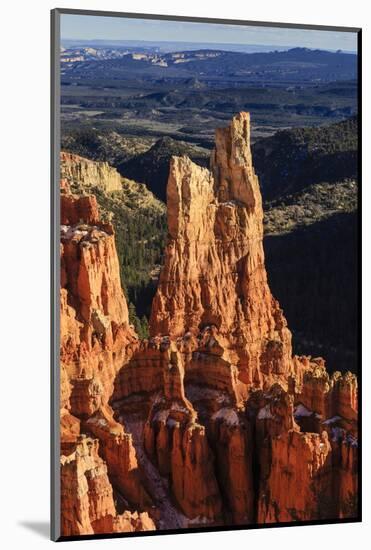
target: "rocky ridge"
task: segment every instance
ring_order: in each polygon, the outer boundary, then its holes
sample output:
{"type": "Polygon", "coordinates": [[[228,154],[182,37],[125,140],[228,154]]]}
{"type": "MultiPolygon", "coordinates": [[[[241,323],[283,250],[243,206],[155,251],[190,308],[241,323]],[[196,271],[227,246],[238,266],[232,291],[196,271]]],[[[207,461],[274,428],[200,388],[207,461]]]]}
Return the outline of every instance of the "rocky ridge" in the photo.
{"type": "Polygon", "coordinates": [[[119,173],[106,162],[93,162],[74,154],[63,152],[62,151],[60,160],[61,162],[61,178],[67,180],[78,181],[86,187],[99,187],[108,192],[117,191],[121,191],[121,177],[119,173]]]}
{"type": "MultiPolygon", "coordinates": [[[[149,208],[155,211],[164,211],[164,205],[154,197],[144,184],[138,182],[123,176],[113,167],[106,162],[90,160],[79,155],[62,151],[60,155],[60,167],[62,186],[68,186],[71,192],[80,195],[98,194],[98,199],[102,195],[120,200],[124,208],[129,208],[134,202],[136,209],[142,209],[149,208]]],[[[104,209],[104,203],[100,204],[101,214],[107,217],[108,211],[112,209],[111,205],[104,209]]]]}
{"type": "Polygon", "coordinates": [[[180,528],[213,525],[239,525],[353,517],[357,515],[357,378],[350,373],[328,375],[323,359],[292,356],[291,337],[284,315],[268,286],[263,247],[263,212],[258,180],[253,170],[249,140],[249,114],[240,112],[226,129],[217,130],[210,171],[196,165],[186,157],[172,158],[167,193],[169,235],[158,286],[152,308],[149,340],[139,340],[129,323],[125,298],[122,292],[113,227],[100,221],[94,196],[84,197],[84,203],[65,186],[62,195],[61,282],[61,414],[62,530],[64,535],[88,533],[180,528]]]}
{"type": "MultiPolygon", "coordinates": [[[[155,290],[154,276],[160,269],[161,256],[166,235],[165,205],[150,192],[145,185],[121,176],[114,168],[109,167],[106,163],[89,160],[74,154],[62,152],[60,157],[62,179],[61,183],[63,187],[69,190],[69,194],[77,195],[82,205],[90,200],[89,196],[94,194],[99,210],[99,215],[101,219],[112,224],[115,230],[115,243],[120,266],[120,275],[128,301],[130,320],[134,325],[139,336],[143,337],[147,335],[148,318],[150,311],[150,303],[155,290]]],[[[63,210],[67,208],[68,195],[64,196],[63,210]]],[[[80,217],[85,220],[84,212],[80,217]]]]}

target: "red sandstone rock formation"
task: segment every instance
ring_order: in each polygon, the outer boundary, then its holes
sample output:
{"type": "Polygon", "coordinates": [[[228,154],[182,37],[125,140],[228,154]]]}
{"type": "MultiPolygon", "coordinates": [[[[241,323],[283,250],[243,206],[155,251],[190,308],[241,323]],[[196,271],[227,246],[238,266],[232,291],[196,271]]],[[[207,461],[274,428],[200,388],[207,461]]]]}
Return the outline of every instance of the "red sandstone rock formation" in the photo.
{"type": "Polygon", "coordinates": [[[206,437],[205,428],[196,422],[197,415],[191,404],[185,395],[184,384],[184,370],[182,358],[178,350],[170,348],[165,342],[162,349],[163,391],[159,393],[153,403],[144,432],[144,442],[146,451],[155,461],[161,474],[169,477],[173,494],[184,514],[191,519],[201,517],[209,523],[217,521],[221,518],[221,500],[213,466],[213,456],[206,437]]]}
{"type": "Polygon", "coordinates": [[[114,420],[112,412],[110,408],[106,406],[101,408],[86,421],[86,430],[94,435],[100,441],[101,453],[107,463],[108,471],[111,480],[113,484],[120,492],[127,502],[142,509],[150,505],[151,501],[143,486],[142,474],[139,469],[135,450],[133,446],[131,434],[125,432],[124,426],[114,420]]]}
{"type": "Polygon", "coordinates": [[[128,363],[121,368],[115,380],[115,386],[111,401],[116,404],[116,408],[120,409],[120,402],[124,400],[125,410],[122,412],[136,412],[144,419],[146,419],[151,405],[152,400],[157,392],[161,389],[163,381],[163,368],[164,356],[160,349],[161,344],[159,340],[154,340],[150,341],[141,341],[139,346],[128,363]]]}
{"type": "Polygon", "coordinates": [[[112,226],[100,222],[95,198],[90,196],[78,197],[71,195],[61,195],[67,200],[61,202],[61,218],[64,223],[61,227],[61,361],[65,366],[72,385],[71,405],[76,414],[92,414],[99,406],[99,394],[103,394],[106,403],[112,392],[114,376],[118,367],[122,365],[136,341],[136,336],[129,325],[127,304],[122,290],[119,272],[119,267],[112,226]]]}
{"type": "Polygon", "coordinates": [[[154,525],[147,515],[127,512],[122,516],[117,515],[112,496],[112,483],[127,503],[142,510],[150,505],[150,500],[142,484],[141,476],[131,438],[121,425],[114,421],[108,402],[113,390],[114,379],[118,369],[131,355],[137,344],[137,338],[129,324],[127,304],[122,290],[119,273],[119,267],[112,226],[101,223],[95,199],[90,196],[80,197],[65,193],[61,201],[61,306],[60,326],[61,350],[61,441],[62,463],[62,535],[110,532],[121,529],[129,531],[153,529],[154,525]],[[92,434],[98,437],[100,442],[100,452],[106,463],[98,455],[98,443],[88,439],[81,439],[80,432],[92,434]]]}
{"type": "Polygon", "coordinates": [[[269,472],[269,476],[261,490],[258,513],[258,522],[264,523],[308,520],[320,517],[319,510],[321,499],[331,498],[331,493],[323,482],[330,467],[328,463],[331,452],[331,447],[326,432],[321,434],[311,433],[301,433],[294,430],[290,430],[282,435],[271,439],[271,460],[269,472]]]}
{"type": "Polygon", "coordinates": [[[61,454],[69,454],[74,450],[77,439],[80,433],[80,420],[70,413],[71,406],[70,402],[71,390],[71,386],[66,369],[63,364],[61,364],[60,373],[60,438],[61,454]]]}
{"type": "Polygon", "coordinates": [[[150,325],[151,335],[168,335],[173,338],[187,333],[196,334],[204,327],[213,325],[238,354],[239,379],[249,385],[261,386],[266,379],[269,384],[276,379],[286,380],[291,367],[291,336],[279,305],[270,293],[264,264],[263,239],[263,212],[258,180],[253,170],[249,140],[249,113],[241,113],[234,117],[228,128],[217,130],[216,145],[212,158],[212,171],[199,167],[185,157],[172,159],[167,190],[169,240],[165,253],[165,263],[162,269],[158,289],[153,304],[150,325]]]}
{"type": "Polygon", "coordinates": [[[355,513],[355,507],[350,513],[350,505],[357,492],[357,476],[355,462],[357,439],[349,424],[346,429],[339,428],[339,423],[344,426],[343,421],[339,416],[324,419],[320,414],[307,408],[301,403],[296,401],[297,397],[287,393],[278,385],[274,385],[269,393],[254,396],[256,411],[256,441],[260,474],[259,502],[257,520],[262,523],[295,521],[317,519],[330,519],[336,517],[344,517],[342,510],[346,509],[350,516],[355,513]]]}
{"type": "Polygon", "coordinates": [[[218,129],[209,172],[185,158],[172,158],[167,192],[169,237],[164,262],[150,320],[151,340],[139,342],[128,322],[127,306],[121,287],[113,227],[102,223],[93,197],[71,195],[67,179],[81,179],[87,187],[98,174],[80,159],[66,156],[62,199],[61,278],[61,369],[62,534],[130,531],[205,525],[269,523],[357,516],[357,378],[350,373],[328,375],[323,358],[292,357],[291,336],[278,303],[271,295],[264,266],[262,204],[258,181],[253,169],[249,141],[249,114],[240,112],[226,129],[218,129]],[[113,499],[115,489],[128,510],[118,515],[113,499]]]}
{"type": "Polygon", "coordinates": [[[99,533],[126,532],[149,530],[155,529],[155,525],[146,513],[134,513],[126,512],[120,516],[116,512],[113,496],[113,491],[107,475],[107,466],[98,454],[99,444],[97,440],[81,436],[78,441],[75,451],[70,456],[62,456],[61,461],[61,531],[64,536],[99,533]]]}
{"type": "Polygon", "coordinates": [[[94,196],[81,196],[77,197],[70,194],[61,194],[60,200],[61,202],[61,225],[66,225],[70,226],[83,222],[87,224],[95,224],[99,222],[99,216],[97,203],[94,196]]]}
{"type": "Polygon", "coordinates": [[[254,521],[254,487],[252,467],[252,439],[248,423],[242,414],[237,412],[234,408],[220,408],[212,417],[212,423],[210,427],[210,437],[213,442],[216,454],[217,478],[225,496],[225,524],[248,524],[254,521]]]}

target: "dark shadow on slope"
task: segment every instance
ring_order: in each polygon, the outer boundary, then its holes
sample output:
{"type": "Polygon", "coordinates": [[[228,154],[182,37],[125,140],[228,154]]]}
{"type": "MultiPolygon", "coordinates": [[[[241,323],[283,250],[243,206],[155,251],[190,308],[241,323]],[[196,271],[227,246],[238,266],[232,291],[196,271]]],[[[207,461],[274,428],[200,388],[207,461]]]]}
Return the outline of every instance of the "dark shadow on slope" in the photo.
{"type": "Polygon", "coordinates": [[[209,152],[193,146],[182,141],[175,140],[169,137],[163,137],[156,142],[149,150],[117,166],[118,171],[127,178],[131,178],[146,184],[155,196],[166,203],[166,189],[169,172],[170,160],[172,156],[189,156],[194,163],[207,167],[209,164],[209,152]]]}
{"type": "Polygon", "coordinates": [[[329,371],[339,370],[357,372],[357,255],[357,213],[336,214],[325,220],[283,235],[265,236],[264,245],[269,283],[273,294],[279,301],[293,335],[293,351],[298,354],[319,355],[325,357],[329,371]]]}

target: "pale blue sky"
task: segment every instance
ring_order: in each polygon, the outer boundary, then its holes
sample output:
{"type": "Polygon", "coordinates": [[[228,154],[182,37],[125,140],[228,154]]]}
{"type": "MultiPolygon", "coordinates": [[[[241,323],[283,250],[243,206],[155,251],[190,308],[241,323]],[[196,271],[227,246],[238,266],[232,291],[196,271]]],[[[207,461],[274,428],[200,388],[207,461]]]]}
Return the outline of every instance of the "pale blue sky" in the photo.
{"type": "Polygon", "coordinates": [[[101,16],[61,14],[61,38],[79,40],[133,40],[164,41],[246,44],[270,45],[274,46],[303,47],[335,50],[339,49],[357,52],[357,34],[352,32],[343,32],[248,26],[171,21],[167,21],[101,16]]]}

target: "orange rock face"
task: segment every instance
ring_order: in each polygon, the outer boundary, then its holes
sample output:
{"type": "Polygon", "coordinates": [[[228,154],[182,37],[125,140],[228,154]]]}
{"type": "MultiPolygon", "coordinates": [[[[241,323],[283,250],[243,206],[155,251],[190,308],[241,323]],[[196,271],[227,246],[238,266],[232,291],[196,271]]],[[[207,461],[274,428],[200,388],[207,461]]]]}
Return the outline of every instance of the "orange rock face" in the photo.
{"type": "Polygon", "coordinates": [[[243,414],[237,412],[232,408],[221,408],[212,417],[213,423],[210,428],[210,433],[216,452],[217,476],[219,484],[225,497],[224,507],[225,523],[237,524],[251,524],[254,519],[254,485],[252,467],[252,439],[248,423],[243,414]]]}
{"type": "Polygon", "coordinates": [[[70,456],[62,456],[61,463],[61,529],[64,536],[99,533],[126,532],[156,529],[147,513],[134,513],[126,512],[121,515],[117,514],[115,507],[112,488],[107,473],[107,466],[98,454],[99,446],[99,441],[83,436],[79,439],[75,450],[70,456]]]}
{"type": "Polygon", "coordinates": [[[155,529],[154,524],[144,509],[150,506],[151,500],[144,489],[131,437],[113,418],[108,402],[113,390],[114,380],[118,370],[131,356],[137,345],[137,337],[129,324],[127,304],[122,290],[113,230],[111,226],[101,223],[95,198],[90,196],[82,197],[67,194],[61,196],[61,218],[64,223],[61,227],[61,301],[60,329],[61,385],[62,519],[61,526],[63,535],[89,534],[122,530],[129,531],[155,529]],[[114,502],[112,481],[120,494],[120,498],[132,508],[123,515],[117,514],[114,502]],[[86,438],[82,439],[80,433],[98,437],[100,442],[86,438]],[[139,507],[143,512],[137,513],[135,507],[139,507]]]}
{"type": "Polygon", "coordinates": [[[103,456],[107,464],[109,474],[113,484],[121,493],[129,503],[142,509],[151,504],[151,499],[147,494],[142,484],[142,478],[132,440],[131,434],[125,432],[123,425],[115,421],[109,407],[103,407],[93,415],[90,416],[86,423],[87,430],[96,436],[100,442],[103,456]]]}
{"type": "Polygon", "coordinates": [[[212,172],[198,166],[185,157],[172,159],[167,194],[169,238],[158,288],[153,304],[150,325],[151,335],[168,335],[172,338],[182,336],[188,332],[195,334],[207,326],[215,326],[220,336],[225,338],[238,355],[239,378],[247,385],[261,386],[264,382],[287,377],[291,364],[291,337],[281,310],[269,290],[264,262],[263,242],[263,210],[258,181],[252,166],[249,138],[249,114],[241,113],[232,119],[230,127],[216,131],[216,147],[212,156],[212,172]]]}
{"type": "Polygon", "coordinates": [[[78,224],[81,220],[88,224],[94,224],[99,222],[99,214],[96,200],[94,196],[82,196],[78,197],[68,194],[61,194],[61,225],[71,225],[78,224]]]}
{"type": "MultiPolygon", "coordinates": [[[[64,535],[160,529],[183,529],[196,526],[294,522],[357,517],[358,476],[357,421],[357,378],[350,373],[327,373],[324,359],[292,356],[291,335],[282,311],[270,291],[264,262],[262,199],[251,159],[249,114],[237,114],[227,128],[217,130],[210,171],[196,165],[186,157],[172,157],[167,191],[169,236],[150,320],[150,340],[139,341],[128,321],[128,309],[121,285],[114,230],[100,221],[96,201],[90,196],[71,196],[70,185],[63,182],[61,245],[61,413],[62,529],[64,535]]],[[[64,177],[90,187],[91,178],[102,178],[93,184],[108,188],[112,183],[108,167],[92,167],[73,155],[64,157],[64,177]]]]}
{"type": "Polygon", "coordinates": [[[61,219],[69,223],[61,226],[61,361],[64,365],[72,385],[71,403],[74,410],[83,414],[92,414],[99,405],[99,396],[102,392],[106,403],[111,394],[116,370],[125,362],[125,355],[130,354],[132,349],[136,344],[137,338],[129,324],[127,304],[122,290],[119,272],[119,265],[112,226],[100,222],[95,198],[90,196],[78,197],[67,194],[60,197],[68,202],[61,201],[61,219]],[[82,198],[86,208],[82,209],[81,204],[82,198]]]}
{"type": "Polygon", "coordinates": [[[161,474],[169,477],[173,494],[181,509],[190,520],[200,516],[210,524],[221,518],[221,500],[213,465],[213,455],[210,449],[206,436],[205,428],[195,421],[197,415],[191,404],[185,395],[184,382],[184,370],[181,354],[176,349],[167,349],[164,345],[163,354],[163,391],[158,394],[152,406],[144,432],[144,441],[146,452],[155,462],[161,474]]]}
{"type": "Polygon", "coordinates": [[[271,442],[272,461],[270,467],[269,477],[261,491],[258,514],[258,522],[264,523],[309,520],[319,516],[320,499],[327,497],[329,499],[331,494],[325,484],[331,446],[328,440],[326,432],[322,435],[311,433],[302,433],[292,430],[279,437],[273,438],[271,442]]]}

